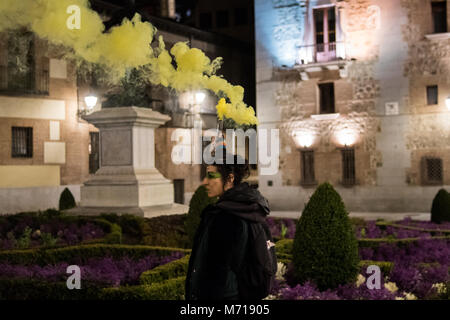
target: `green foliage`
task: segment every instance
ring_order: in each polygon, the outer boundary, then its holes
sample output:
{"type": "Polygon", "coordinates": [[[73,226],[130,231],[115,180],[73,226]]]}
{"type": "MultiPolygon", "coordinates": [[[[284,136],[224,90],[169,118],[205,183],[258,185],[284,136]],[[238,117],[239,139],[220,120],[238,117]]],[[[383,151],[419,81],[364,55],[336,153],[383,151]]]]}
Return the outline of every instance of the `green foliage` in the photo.
{"type": "Polygon", "coordinates": [[[358,264],[359,260],[358,249],[358,243],[342,199],[329,183],[324,183],[319,186],[308,202],[298,222],[293,247],[293,259],[295,276],[301,284],[310,279],[322,290],[334,288],[341,284],[345,284],[354,282],[358,273],[358,264]]]}
{"type": "Polygon", "coordinates": [[[122,243],[122,229],[119,225],[115,224],[112,224],[111,227],[111,231],[105,238],[105,242],[109,244],[113,244],[117,243],[118,244],[122,243]]]}
{"type": "Polygon", "coordinates": [[[187,255],[182,258],[168,263],[157,267],[151,270],[142,273],[140,277],[140,283],[144,285],[145,284],[149,285],[154,283],[161,282],[173,278],[181,277],[182,276],[186,276],[188,268],[189,261],[190,255],[187,255]]]}
{"type": "Polygon", "coordinates": [[[380,269],[383,275],[387,276],[390,275],[390,274],[394,267],[394,263],[389,261],[376,261],[366,260],[362,260],[361,262],[360,260],[359,267],[362,268],[366,268],[371,265],[376,265],[381,268],[380,269]]]}
{"type": "Polygon", "coordinates": [[[187,236],[184,226],[184,222],[186,218],[187,214],[181,214],[177,215],[161,216],[148,219],[147,218],[144,226],[142,244],[147,245],[172,247],[189,248],[187,236]]]}
{"type": "Polygon", "coordinates": [[[22,235],[17,241],[17,247],[20,249],[24,249],[29,248],[31,240],[31,236],[32,230],[31,228],[27,226],[24,230],[23,234],[22,235]]]}
{"type": "Polygon", "coordinates": [[[125,76],[120,80],[120,86],[116,92],[109,93],[105,95],[106,99],[107,100],[102,103],[102,107],[108,108],[119,107],[127,107],[131,106],[144,107],[151,108],[151,99],[147,93],[147,85],[148,81],[143,76],[143,72],[139,69],[133,69],[126,72],[125,76]]]}
{"type": "Polygon", "coordinates": [[[65,210],[70,209],[76,207],[76,203],[74,198],[70,190],[66,187],[63,191],[60,196],[59,203],[59,210],[65,210]]]}
{"type": "Polygon", "coordinates": [[[449,222],[450,220],[450,194],[444,189],[440,189],[433,200],[432,204],[431,213],[431,221],[434,223],[449,222]]]}
{"type": "Polygon", "coordinates": [[[292,254],[293,242],[293,240],[291,239],[283,239],[278,241],[277,241],[275,245],[276,253],[279,254],[283,253],[286,254],[292,254]]]}
{"type": "Polygon", "coordinates": [[[57,244],[58,238],[52,236],[51,233],[42,233],[41,235],[42,245],[45,246],[54,246],[57,244]]]}
{"type": "Polygon", "coordinates": [[[281,239],[285,239],[286,234],[288,229],[287,228],[284,223],[282,223],[281,228],[281,235],[280,233],[281,239]]]}
{"type": "Polygon", "coordinates": [[[114,214],[103,214],[99,217],[112,223],[116,224],[120,226],[122,230],[122,234],[125,239],[126,236],[127,241],[131,242],[135,242],[137,244],[141,242],[146,228],[146,223],[145,218],[129,214],[120,215],[114,214]]]}
{"type": "Polygon", "coordinates": [[[184,299],[185,285],[186,278],[184,276],[176,278],[170,279],[164,281],[155,283],[151,285],[125,286],[117,288],[107,288],[103,289],[100,295],[100,299],[107,300],[180,300],[184,299]]]}
{"type": "Polygon", "coordinates": [[[174,252],[182,252],[189,253],[190,250],[178,248],[174,248],[151,246],[125,245],[110,244],[91,244],[87,245],[83,245],[55,248],[47,248],[20,250],[10,250],[0,251],[0,262],[8,262],[14,264],[21,264],[25,265],[36,264],[41,266],[63,262],[79,264],[86,263],[88,259],[96,257],[102,257],[109,256],[113,258],[120,258],[126,256],[136,260],[151,255],[166,256],[174,252]]]}
{"type": "Polygon", "coordinates": [[[209,198],[207,194],[206,189],[202,184],[197,189],[191,199],[189,205],[189,210],[185,222],[185,229],[188,236],[190,246],[192,246],[195,234],[200,222],[202,212],[205,207],[216,202],[218,198],[209,198]]]}
{"type": "Polygon", "coordinates": [[[32,279],[18,279],[16,278],[12,279],[0,278],[0,300],[76,300],[95,299],[100,295],[101,289],[93,286],[82,285],[82,288],[78,290],[68,290],[65,282],[49,282],[32,279]]]}

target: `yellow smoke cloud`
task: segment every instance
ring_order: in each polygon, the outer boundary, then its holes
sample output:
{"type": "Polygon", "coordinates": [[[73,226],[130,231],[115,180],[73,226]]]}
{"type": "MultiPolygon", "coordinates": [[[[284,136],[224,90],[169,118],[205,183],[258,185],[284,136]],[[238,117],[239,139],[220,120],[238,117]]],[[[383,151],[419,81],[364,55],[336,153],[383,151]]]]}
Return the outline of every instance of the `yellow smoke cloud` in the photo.
{"type": "Polygon", "coordinates": [[[253,108],[248,106],[243,102],[244,90],[241,86],[234,86],[215,74],[222,64],[222,58],[217,58],[212,61],[200,50],[196,48],[190,48],[185,42],[178,42],[168,51],[161,36],[159,38],[159,46],[154,51],[150,45],[157,30],[150,23],[141,21],[141,17],[137,13],[132,20],[125,19],[120,26],[113,27],[106,33],[101,19],[97,13],[90,9],[88,0],[0,0],[0,32],[5,30],[26,27],[30,29],[40,37],[47,39],[52,43],[59,44],[72,48],[77,55],[90,62],[106,65],[116,72],[119,76],[123,76],[127,68],[147,67],[149,82],[173,88],[179,92],[189,90],[208,89],[220,96],[225,95],[231,103],[226,103],[225,99],[221,99],[216,107],[219,119],[224,117],[231,118],[238,124],[258,124],[253,108]],[[66,23],[70,15],[66,9],[73,4],[80,8],[80,29],[68,29],[66,23]]]}

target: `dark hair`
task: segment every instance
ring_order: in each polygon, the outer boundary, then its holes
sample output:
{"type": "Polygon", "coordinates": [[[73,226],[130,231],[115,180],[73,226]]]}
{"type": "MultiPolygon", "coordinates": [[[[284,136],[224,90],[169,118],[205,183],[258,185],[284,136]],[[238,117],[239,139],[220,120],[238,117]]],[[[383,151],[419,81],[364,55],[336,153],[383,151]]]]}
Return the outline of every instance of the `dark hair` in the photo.
{"type": "Polygon", "coordinates": [[[235,186],[241,183],[243,179],[247,178],[250,174],[250,168],[247,160],[242,157],[238,155],[234,155],[226,152],[225,147],[223,150],[223,157],[221,157],[221,161],[215,161],[212,165],[216,167],[218,172],[221,174],[221,178],[224,185],[225,185],[227,181],[230,174],[233,174],[234,177],[233,186],[235,186]],[[232,163],[226,163],[227,155],[230,159],[234,159],[232,163]]]}

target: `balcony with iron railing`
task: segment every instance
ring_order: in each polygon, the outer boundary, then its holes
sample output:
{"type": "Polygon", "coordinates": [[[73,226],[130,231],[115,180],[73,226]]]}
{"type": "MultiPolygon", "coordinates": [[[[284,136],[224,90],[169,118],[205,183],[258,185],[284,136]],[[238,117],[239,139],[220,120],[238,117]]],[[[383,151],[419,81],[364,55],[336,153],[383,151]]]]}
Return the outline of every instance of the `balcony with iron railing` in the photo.
{"type": "Polygon", "coordinates": [[[339,70],[342,77],[346,76],[346,66],[347,62],[346,57],[346,46],[344,42],[333,42],[329,43],[323,43],[311,45],[297,46],[297,54],[296,67],[300,72],[302,76],[302,79],[306,80],[310,77],[306,74],[316,72],[326,69],[331,70],[339,70]]]}
{"type": "Polygon", "coordinates": [[[48,70],[29,71],[21,73],[15,72],[17,71],[4,65],[0,65],[0,94],[9,94],[14,95],[27,94],[48,95],[49,91],[49,74],[48,70]]]}

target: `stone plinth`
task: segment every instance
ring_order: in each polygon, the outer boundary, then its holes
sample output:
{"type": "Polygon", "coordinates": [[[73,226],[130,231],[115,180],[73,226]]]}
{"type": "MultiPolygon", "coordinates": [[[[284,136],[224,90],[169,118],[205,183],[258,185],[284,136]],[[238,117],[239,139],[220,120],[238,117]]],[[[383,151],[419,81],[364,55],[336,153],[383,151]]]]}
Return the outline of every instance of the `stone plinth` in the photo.
{"type": "Polygon", "coordinates": [[[100,144],[100,164],[99,169],[81,188],[81,197],[80,206],[69,211],[74,214],[89,214],[112,213],[123,214],[127,213],[147,217],[172,214],[182,214],[188,211],[187,206],[174,203],[174,192],[173,183],[162,175],[155,167],[155,152],[154,129],[170,120],[170,117],[146,108],[129,107],[103,109],[84,117],[85,120],[99,128],[100,144]]]}

